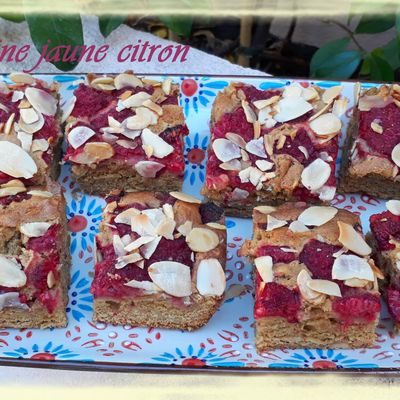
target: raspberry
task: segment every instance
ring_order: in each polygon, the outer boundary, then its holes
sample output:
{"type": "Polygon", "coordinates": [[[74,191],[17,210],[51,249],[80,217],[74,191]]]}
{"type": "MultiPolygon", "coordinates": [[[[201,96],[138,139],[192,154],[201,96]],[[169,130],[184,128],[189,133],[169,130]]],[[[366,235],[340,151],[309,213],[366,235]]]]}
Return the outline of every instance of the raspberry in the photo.
{"type": "Polygon", "coordinates": [[[90,87],[84,84],[80,84],[74,93],[77,99],[73,110],[71,115],[75,117],[86,116],[92,116],[96,114],[104,108],[113,100],[113,96],[103,91],[98,90],[90,87]]]}
{"type": "Polygon", "coordinates": [[[57,239],[58,239],[60,224],[53,224],[47,231],[43,236],[36,238],[30,238],[26,244],[26,249],[34,251],[40,253],[48,252],[54,250],[56,250],[57,246],[57,239]]]}
{"type": "Polygon", "coordinates": [[[394,244],[389,243],[390,238],[392,237],[397,240],[400,240],[400,216],[396,216],[389,212],[390,211],[386,211],[380,214],[372,215],[370,218],[370,223],[371,229],[378,244],[379,250],[391,250],[395,248],[394,244]]]}
{"type": "Polygon", "coordinates": [[[335,299],[332,304],[333,311],[339,315],[339,317],[347,323],[353,323],[355,319],[362,319],[367,322],[371,322],[374,321],[381,308],[379,296],[373,294],[355,289],[346,293],[345,297],[335,299]]]}
{"type": "Polygon", "coordinates": [[[387,298],[388,308],[391,315],[395,322],[400,322],[400,291],[393,288],[388,288],[387,291],[387,298]]]}
{"type": "Polygon", "coordinates": [[[244,139],[247,142],[254,138],[253,125],[247,122],[245,114],[243,108],[239,107],[238,109],[231,113],[227,113],[222,116],[218,122],[214,125],[213,130],[213,134],[214,138],[225,138],[225,134],[229,132],[236,132],[240,134],[244,139]]]}
{"type": "Polygon", "coordinates": [[[297,314],[300,308],[300,299],[299,294],[296,290],[292,290],[280,284],[273,282],[266,283],[262,293],[257,300],[255,304],[254,315],[256,319],[263,317],[283,317],[289,322],[293,323],[298,322],[297,314]]]}
{"type": "Polygon", "coordinates": [[[245,95],[248,102],[253,102],[258,100],[267,99],[272,97],[275,95],[279,95],[280,93],[279,91],[265,90],[260,90],[255,87],[251,85],[244,85],[237,89],[239,89],[243,91],[245,95]]]}
{"type": "Polygon", "coordinates": [[[211,202],[206,202],[208,203],[202,204],[200,205],[199,210],[202,219],[202,223],[205,224],[210,222],[214,222],[219,221],[224,212],[222,208],[211,202]]]}
{"type": "Polygon", "coordinates": [[[267,256],[267,255],[272,257],[273,263],[278,263],[280,262],[285,263],[289,263],[295,260],[296,258],[296,253],[283,251],[280,246],[264,245],[266,246],[259,247],[257,250],[257,257],[263,256],[267,256]]]}
{"type": "Polygon", "coordinates": [[[332,268],[334,261],[333,254],[342,248],[341,247],[321,242],[317,240],[313,239],[306,243],[299,256],[299,262],[304,263],[311,272],[314,279],[325,279],[332,280],[332,268]]]}

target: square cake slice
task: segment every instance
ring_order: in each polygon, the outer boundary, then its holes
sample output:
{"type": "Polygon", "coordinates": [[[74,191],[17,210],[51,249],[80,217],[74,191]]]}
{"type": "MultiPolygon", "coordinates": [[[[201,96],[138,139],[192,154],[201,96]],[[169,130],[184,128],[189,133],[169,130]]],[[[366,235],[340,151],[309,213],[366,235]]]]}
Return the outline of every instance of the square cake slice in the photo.
{"type": "Polygon", "coordinates": [[[124,190],[136,190],[178,191],[182,188],[184,169],[184,138],[188,133],[182,109],[178,103],[179,87],[168,78],[161,82],[141,79],[130,73],[125,73],[115,76],[97,76],[89,74],[86,83],[80,84],[66,108],[68,116],[65,130],[68,147],[64,160],[72,164],[72,173],[84,191],[94,194],[104,195],[115,189],[124,190]]]}
{"type": "Polygon", "coordinates": [[[145,192],[125,193],[114,192],[108,197],[100,232],[96,239],[97,255],[94,278],[91,289],[94,296],[94,320],[113,324],[193,330],[203,326],[214,314],[221,303],[225,287],[226,233],[223,210],[211,203],[202,204],[198,199],[180,192],[171,192],[170,194],[145,192]]]}
{"type": "Polygon", "coordinates": [[[312,85],[304,87],[299,84],[293,84],[284,88],[260,90],[251,85],[240,83],[231,83],[225,90],[219,93],[213,105],[211,120],[211,142],[208,153],[208,160],[205,185],[202,192],[207,198],[226,208],[226,213],[236,216],[251,216],[253,207],[259,204],[276,204],[288,201],[328,202],[334,198],[336,190],[336,181],[335,177],[339,135],[342,127],[340,116],[347,108],[347,100],[341,97],[342,86],[336,86],[325,89],[312,85]]]}
{"type": "Polygon", "coordinates": [[[256,325],[255,331],[257,352],[261,352],[272,349],[295,348],[359,348],[372,346],[375,340],[375,329],[379,320],[380,308],[380,294],[378,290],[377,277],[383,277],[369,256],[371,251],[362,234],[359,217],[351,212],[329,206],[311,206],[301,202],[286,204],[275,208],[270,206],[259,206],[253,212],[253,239],[245,242],[240,253],[250,258],[254,264],[255,299],[254,314],[256,325]]]}
{"type": "Polygon", "coordinates": [[[69,241],[66,227],[65,202],[59,185],[54,183],[45,188],[41,187],[34,187],[30,190],[16,195],[0,197],[0,328],[38,328],[65,327],[67,322],[66,309],[68,298],[67,292],[69,281],[69,241]]]}
{"type": "Polygon", "coordinates": [[[359,101],[354,109],[352,120],[349,125],[341,172],[341,178],[340,187],[342,191],[352,193],[359,192],[387,199],[400,198],[400,175],[399,171],[400,161],[400,86],[396,84],[392,86],[384,85],[363,91],[359,97],[358,92],[360,86],[356,85],[356,97],[359,101]]]}
{"type": "Polygon", "coordinates": [[[385,280],[381,286],[387,301],[388,309],[392,317],[396,330],[400,330],[400,200],[389,200],[386,204],[388,210],[370,217],[370,224],[371,232],[370,236],[371,242],[374,252],[374,257],[378,265],[383,271],[385,275],[385,280]]]}
{"type": "Polygon", "coordinates": [[[10,83],[0,82],[0,185],[7,185],[9,181],[19,179],[25,186],[40,185],[45,185],[48,178],[57,179],[59,174],[60,165],[62,133],[60,127],[60,119],[58,103],[58,87],[56,83],[49,84],[42,80],[36,79],[30,75],[22,73],[12,73],[8,76],[10,83]]]}

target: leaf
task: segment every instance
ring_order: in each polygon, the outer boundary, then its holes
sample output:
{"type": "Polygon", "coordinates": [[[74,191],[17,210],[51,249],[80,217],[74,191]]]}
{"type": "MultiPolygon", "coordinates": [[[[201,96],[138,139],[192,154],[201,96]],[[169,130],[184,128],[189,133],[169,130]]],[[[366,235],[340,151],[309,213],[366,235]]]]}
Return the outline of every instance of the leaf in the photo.
{"type": "Polygon", "coordinates": [[[370,66],[370,79],[377,81],[394,81],[394,70],[387,61],[383,58],[381,56],[383,52],[379,49],[375,49],[374,51],[370,53],[367,58],[370,66]]]}
{"type": "Polygon", "coordinates": [[[191,16],[177,16],[167,15],[161,16],[160,14],[159,18],[165,25],[165,26],[177,34],[184,37],[189,37],[192,31],[193,17],[191,16]]]}
{"type": "Polygon", "coordinates": [[[370,66],[368,58],[364,59],[361,65],[360,72],[358,73],[362,76],[368,76],[370,73],[370,66]]]}
{"type": "Polygon", "coordinates": [[[122,24],[126,18],[126,16],[112,15],[102,15],[104,16],[99,16],[99,27],[101,32],[104,37],[107,37],[108,35],[122,24]]]}
{"type": "Polygon", "coordinates": [[[0,18],[13,22],[18,23],[25,21],[25,15],[20,13],[3,13],[5,14],[0,14],[0,18]]]}
{"type": "Polygon", "coordinates": [[[378,13],[365,14],[361,16],[361,18],[354,32],[358,34],[361,33],[370,33],[370,34],[383,32],[395,26],[396,21],[396,17],[394,13],[386,14],[381,14],[381,10],[379,10],[378,13]]]}
{"type": "Polygon", "coordinates": [[[310,76],[318,78],[328,78],[345,79],[351,77],[361,62],[362,56],[361,52],[346,50],[349,40],[348,38],[343,38],[328,43],[323,46],[314,53],[310,65],[310,76]]]}
{"type": "Polygon", "coordinates": [[[384,46],[381,48],[383,53],[383,57],[390,65],[394,70],[400,68],[400,39],[398,34],[397,37],[389,42],[384,46]]]}
{"type": "MultiPolygon", "coordinates": [[[[26,14],[26,19],[30,32],[32,40],[37,50],[41,53],[44,45],[49,45],[49,50],[54,48],[57,46],[63,46],[67,45],[74,46],[83,46],[83,35],[81,19],[80,15],[50,15],[26,14]],[[48,42],[49,38],[51,40],[50,45],[48,42]]],[[[59,69],[63,71],[68,71],[73,69],[78,63],[77,61],[72,62],[50,61],[52,63],[59,69]]],[[[65,51],[63,49],[60,54],[64,55],[65,51]]]]}

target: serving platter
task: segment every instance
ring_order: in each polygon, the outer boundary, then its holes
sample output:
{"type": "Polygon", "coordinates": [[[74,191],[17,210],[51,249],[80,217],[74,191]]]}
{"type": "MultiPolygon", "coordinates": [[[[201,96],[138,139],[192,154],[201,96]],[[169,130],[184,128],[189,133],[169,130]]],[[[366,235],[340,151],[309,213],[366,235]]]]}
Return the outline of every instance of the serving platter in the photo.
{"type": "MultiPolygon", "coordinates": [[[[92,322],[92,299],[90,288],[94,268],[93,251],[93,240],[98,230],[104,199],[83,194],[71,179],[68,165],[63,165],[59,181],[64,189],[67,202],[68,227],[71,240],[72,269],[67,312],[69,322],[67,328],[42,330],[30,329],[0,329],[0,365],[28,366],[119,371],[142,370],[172,370],[256,372],[297,371],[400,372],[400,336],[394,335],[392,324],[384,305],[380,323],[377,330],[377,340],[374,348],[353,350],[324,350],[314,349],[280,350],[257,354],[255,350],[251,267],[246,260],[237,256],[237,252],[244,240],[251,238],[251,219],[227,218],[228,240],[227,288],[224,303],[208,324],[195,332],[140,328],[129,326],[115,326],[92,322]]],[[[295,82],[308,86],[312,81],[258,77],[244,77],[174,76],[173,80],[181,85],[180,99],[190,132],[185,141],[185,167],[184,192],[198,196],[205,179],[206,151],[209,141],[209,131],[208,126],[212,104],[216,94],[232,81],[242,81],[263,89],[279,87],[295,82]]],[[[360,214],[364,233],[368,232],[368,219],[370,215],[385,210],[385,202],[371,196],[337,194],[331,204],[360,214]]],[[[34,76],[47,81],[56,80],[61,86],[61,103],[66,101],[80,82],[86,80],[83,75],[39,75],[34,76]]],[[[344,126],[341,143],[344,139],[346,127],[354,104],[354,82],[313,81],[319,86],[328,87],[341,84],[343,88],[343,95],[349,98],[349,107],[343,118],[344,126]]],[[[166,77],[151,75],[151,79],[162,79],[166,77]]],[[[9,82],[7,75],[1,75],[4,81],[9,82]]],[[[364,87],[374,86],[369,82],[364,87]]]]}

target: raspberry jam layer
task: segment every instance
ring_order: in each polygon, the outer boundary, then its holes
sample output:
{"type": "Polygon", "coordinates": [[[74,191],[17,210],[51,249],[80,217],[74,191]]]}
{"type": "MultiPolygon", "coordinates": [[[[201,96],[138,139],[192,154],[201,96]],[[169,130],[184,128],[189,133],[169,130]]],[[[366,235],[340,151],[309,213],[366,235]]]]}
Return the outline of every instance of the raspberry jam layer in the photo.
{"type": "MultiPolygon", "coordinates": [[[[133,94],[140,92],[145,92],[152,94],[154,90],[153,86],[137,87],[125,87],[119,90],[115,90],[107,92],[95,89],[81,83],[74,93],[77,99],[73,111],[71,115],[79,119],[79,126],[86,126],[97,132],[85,143],[94,142],[105,142],[104,138],[100,130],[101,128],[108,127],[108,116],[112,117],[121,123],[126,119],[136,114],[130,109],[125,109],[121,111],[116,110],[120,95],[128,90],[133,94]]],[[[184,138],[189,132],[187,127],[184,125],[166,129],[158,135],[174,148],[173,152],[167,156],[162,158],[153,157],[147,157],[142,145],[140,136],[133,140],[137,147],[130,149],[123,147],[117,143],[108,141],[113,147],[115,153],[111,159],[133,165],[142,160],[154,161],[165,165],[165,167],[158,172],[156,177],[168,173],[180,176],[183,176],[184,170],[184,156],[183,152],[184,144],[184,138]]],[[[69,161],[71,157],[83,152],[84,146],[75,149],[68,145],[64,160],[69,161]]],[[[169,95],[161,102],[157,103],[162,106],[167,104],[178,105],[177,97],[173,95],[169,95]]],[[[119,139],[130,140],[121,134],[119,139]]]]}
{"type": "MultiPolygon", "coordinates": [[[[274,155],[290,155],[305,167],[316,159],[321,157],[321,152],[325,152],[325,155],[331,167],[331,172],[329,180],[324,184],[328,186],[336,186],[335,171],[335,166],[338,150],[338,136],[322,144],[312,140],[306,131],[307,123],[310,112],[298,118],[293,120],[288,123],[298,130],[294,138],[288,136],[282,148],[277,149],[277,141],[274,145],[274,155]],[[308,154],[308,159],[303,152],[299,150],[299,146],[303,146],[306,150],[308,154]]],[[[224,201],[227,203],[231,200],[233,188],[238,188],[251,193],[256,191],[256,187],[250,183],[242,183],[237,171],[230,171],[219,168],[221,162],[216,156],[212,148],[210,148],[206,174],[206,187],[210,190],[224,191],[225,195],[224,201]]],[[[247,143],[254,138],[254,131],[253,124],[247,122],[243,108],[239,107],[233,112],[224,114],[212,127],[212,139],[225,138],[227,133],[232,132],[239,134],[247,143]]],[[[281,93],[275,90],[259,90],[251,86],[243,86],[239,88],[245,93],[249,103],[256,100],[267,99],[281,93]]],[[[313,200],[318,199],[318,195],[310,192],[308,189],[299,186],[294,189],[292,194],[297,200],[302,201],[313,200]]],[[[258,160],[272,161],[270,157],[265,158],[261,158],[253,154],[248,153],[252,166],[256,166],[255,162],[258,160]]],[[[262,129],[261,136],[267,135],[283,124],[276,124],[272,129],[262,129]]],[[[273,168],[267,172],[274,172],[276,168],[273,168]]]]}
{"type": "Polygon", "coordinates": [[[388,211],[378,214],[372,215],[370,218],[370,224],[371,230],[378,245],[380,251],[394,250],[395,245],[389,242],[392,238],[395,240],[400,241],[400,216],[397,216],[388,211]]]}
{"type": "Polygon", "coordinates": [[[392,317],[395,322],[396,323],[400,324],[400,292],[399,290],[392,287],[388,287],[390,288],[387,288],[387,299],[388,309],[392,317]]]}
{"type": "MultiPolygon", "coordinates": [[[[400,109],[393,103],[391,103],[382,108],[373,108],[368,111],[360,111],[359,116],[359,138],[365,140],[373,155],[380,156],[391,160],[391,153],[393,149],[400,141],[400,109]],[[383,127],[383,132],[379,134],[372,130],[371,125],[374,121],[378,121],[379,125],[383,127]]],[[[367,155],[364,148],[358,145],[357,147],[359,156],[367,155]]]]}

